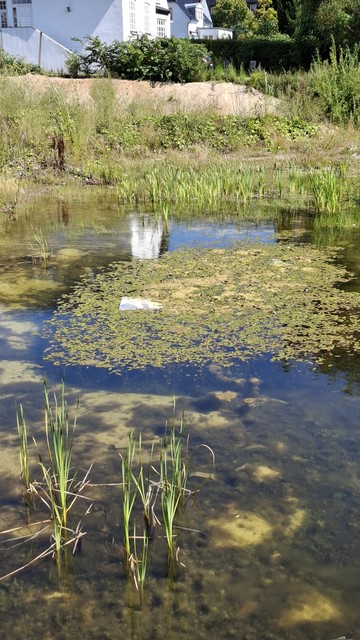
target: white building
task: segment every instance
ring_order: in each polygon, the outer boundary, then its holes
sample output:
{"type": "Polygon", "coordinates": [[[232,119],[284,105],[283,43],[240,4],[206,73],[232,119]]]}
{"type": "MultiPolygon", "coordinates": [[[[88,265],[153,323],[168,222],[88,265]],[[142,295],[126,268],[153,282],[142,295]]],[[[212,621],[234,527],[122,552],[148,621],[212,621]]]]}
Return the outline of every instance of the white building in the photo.
{"type": "Polygon", "coordinates": [[[206,39],[232,38],[233,32],[229,29],[213,27],[210,11],[206,0],[200,0],[193,2],[186,0],[168,0],[168,4],[171,11],[171,34],[177,38],[206,39]]]}
{"type": "Polygon", "coordinates": [[[87,36],[98,36],[102,42],[109,43],[115,40],[126,41],[145,34],[151,37],[170,37],[170,13],[167,0],[0,0],[0,47],[10,54],[23,57],[26,61],[39,66],[46,70],[64,71],[68,52],[81,50],[81,44],[72,38],[83,40],[87,36]]]}

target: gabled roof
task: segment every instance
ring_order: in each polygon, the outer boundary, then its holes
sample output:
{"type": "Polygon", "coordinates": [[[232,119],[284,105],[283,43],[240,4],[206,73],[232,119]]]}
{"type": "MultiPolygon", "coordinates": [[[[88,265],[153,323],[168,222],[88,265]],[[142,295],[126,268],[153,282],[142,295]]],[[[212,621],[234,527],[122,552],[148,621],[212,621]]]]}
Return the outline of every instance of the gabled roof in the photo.
{"type": "Polygon", "coordinates": [[[204,1],[199,0],[198,2],[191,2],[191,0],[169,0],[170,5],[173,3],[177,5],[185,14],[190,20],[195,20],[195,9],[199,4],[203,7],[204,11],[204,26],[212,26],[212,22],[210,17],[210,13],[206,2],[206,10],[204,6],[204,1]]]}

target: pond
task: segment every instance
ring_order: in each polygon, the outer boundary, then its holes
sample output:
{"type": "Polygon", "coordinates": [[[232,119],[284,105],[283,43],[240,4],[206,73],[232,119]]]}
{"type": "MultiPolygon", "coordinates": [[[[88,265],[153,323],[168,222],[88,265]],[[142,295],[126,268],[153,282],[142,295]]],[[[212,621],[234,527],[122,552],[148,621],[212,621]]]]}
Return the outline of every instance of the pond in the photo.
{"type": "MultiPolygon", "coordinates": [[[[60,575],[51,556],[32,562],[49,544],[49,531],[24,543],[15,531],[1,535],[1,574],[16,573],[0,583],[0,637],[59,640],[80,635],[88,639],[164,638],[319,639],[355,638],[359,628],[360,564],[360,476],[359,467],[360,361],[355,329],[352,349],[338,341],[337,348],[323,349],[321,358],[274,357],[275,350],[264,353],[258,348],[241,358],[237,352],[225,362],[201,350],[201,358],[170,357],[160,366],[133,366],[125,356],[115,367],[104,356],[113,337],[85,357],[80,342],[74,355],[71,331],[53,342],[56,326],[82,306],[84,291],[98,292],[101,304],[114,273],[128,278],[132,269],[150,274],[181,250],[213,249],[220,260],[229,255],[221,251],[264,250],[266,264],[281,265],[284,284],[290,279],[290,264],[276,251],[326,248],[328,244],[342,248],[330,260],[340,271],[346,268],[354,275],[347,283],[339,279],[336,288],[347,294],[360,293],[359,231],[320,232],[306,213],[279,213],[265,220],[188,216],[185,221],[170,215],[167,222],[148,213],[119,208],[114,196],[90,193],[77,201],[44,197],[0,234],[1,452],[1,531],[47,518],[42,502],[34,503],[30,514],[24,501],[19,471],[16,411],[22,403],[30,436],[35,436],[39,450],[44,451],[44,377],[50,393],[58,392],[63,376],[70,413],[74,417],[77,397],[80,403],[73,448],[74,464],[85,471],[93,463],[85,493],[93,506],[81,523],[84,535],[79,553],[67,555],[60,575]],[[146,579],[142,600],[124,566],[121,490],[121,462],[132,431],[136,442],[141,432],[144,459],[173,417],[178,426],[183,411],[189,451],[189,487],[194,493],[176,531],[177,562],[169,566],[164,528],[158,524],[148,550],[146,579]]],[[[40,481],[41,472],[35,445],[31,445],[31,474],[40,481]]],[[[162,338],[150,348],[161,355],[162,338]]],[[[295,316],[301,303],[299,296],[293,303],[295,316]]],[[[113,303],[118,311],[122,291],[113,303]]],[[[81,519],[88,502],[78,510],[81,519]]]]}

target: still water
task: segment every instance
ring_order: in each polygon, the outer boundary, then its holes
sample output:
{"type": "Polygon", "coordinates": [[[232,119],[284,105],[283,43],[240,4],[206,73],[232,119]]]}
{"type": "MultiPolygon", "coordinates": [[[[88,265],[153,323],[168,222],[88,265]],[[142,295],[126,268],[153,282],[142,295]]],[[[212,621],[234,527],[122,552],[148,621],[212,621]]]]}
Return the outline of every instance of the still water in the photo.
{"type": "MultiPolygon", "coordinates": [[[[60,579],[53,560],[47,557],[0,583],[0,638],[63,639],[81,636],[90,639],[210,638],[325,640],[360,638],[360,498],[359,361],[338,354],[321,368],[298,362],[283,366],[266,356],[228,367],[170,365],[161,370],[125,371],[119,377],[97,367],[55,366],[43,358],[47,343],[41,330],[64,294],[70,293],[83,274],[95,274],[115,261],[157,260],[166,252],[185,246],[226,247],[235,242],[310,242],[327,245],[328,235],[315,232],[310,217],[290,214],[260,223],[231,219],[213,221],[203,216],[182,221],[170,218],[166,224],[146,214],[119,209],[114,197],[87,197],[78,202],[46,199],[37,203],[26,217],[8,227],[0,235],[0,374],[1,502],[0,529],[4,531],[24,523],[27,516],[20,485],[15,412],[21,401],[30,431],[41,445],[43,429],[43,378],[51,390],[58,389],[63,375],[70,408],[81,398],[74,450],[74,463],[85,469],[93,462],[88,493],[94,506],[83,522],[84,536],[81,552],[68,559],[69,566],[60,579]],[[184,411],[189,436],[191,489],[202,487],[196,501],[188,510],[176,537],[180,552],[175,578],[167,571],[166,546],[160,536],[151,545],[142,606],[132,580],[126,578],[123,563],[120,490],[121,468],[119,453],[124,451],[130,431],[143,436],[144,448],[161,436],[172,415],[175,396],[177,412],[184,411]],[[50,256],[45,270],[39,257],[45,241],[50,256]],[[200,445],[207,444],[215,454],[215,467],[208,450],[200,445]]],[[[47,537],[17,546],[13,534],[1,534],[1,576],[26,564],[50,544],[47,537]]],[[[349,287],[359,291],[360,258],[359,237],[355,232],[330,238],[343,249],[338,259],[356,274],[349,287]]],[[[30,519],[45,517],[40,505],[30,519]]],[[[40,479],[39,466],[34,462],[31,472],[40,479]]]]}

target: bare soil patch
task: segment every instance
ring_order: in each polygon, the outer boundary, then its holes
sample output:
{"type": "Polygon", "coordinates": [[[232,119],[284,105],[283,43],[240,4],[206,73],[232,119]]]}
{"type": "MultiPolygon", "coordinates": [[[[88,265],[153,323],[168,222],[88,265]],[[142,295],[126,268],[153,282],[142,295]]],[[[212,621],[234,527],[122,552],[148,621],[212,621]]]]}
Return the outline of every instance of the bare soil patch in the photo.
{"type": "Polygon", "coordinates": [[[31,93],[36,92],[42,93],[55,88],[65,93],[69,99],[78,100],[82,103],[93,104],[92,91],[94,83],[111,82],[115,92],[119,107],[128,108],[134,104],[141,104],[163,114],[179,111],[191,112],[205,110],[213,111],[221,115],[240,115],[253,116],[279,112],[280,101],[264,95],[260,92],[242,85],[230,83],[204,82],[181,84],[173,84],[151,83],[147,81],[110,80],[100,79],[73,79],[27,74],[26,76],[16,77],[13,81],[25,86],[31,93]]]}

